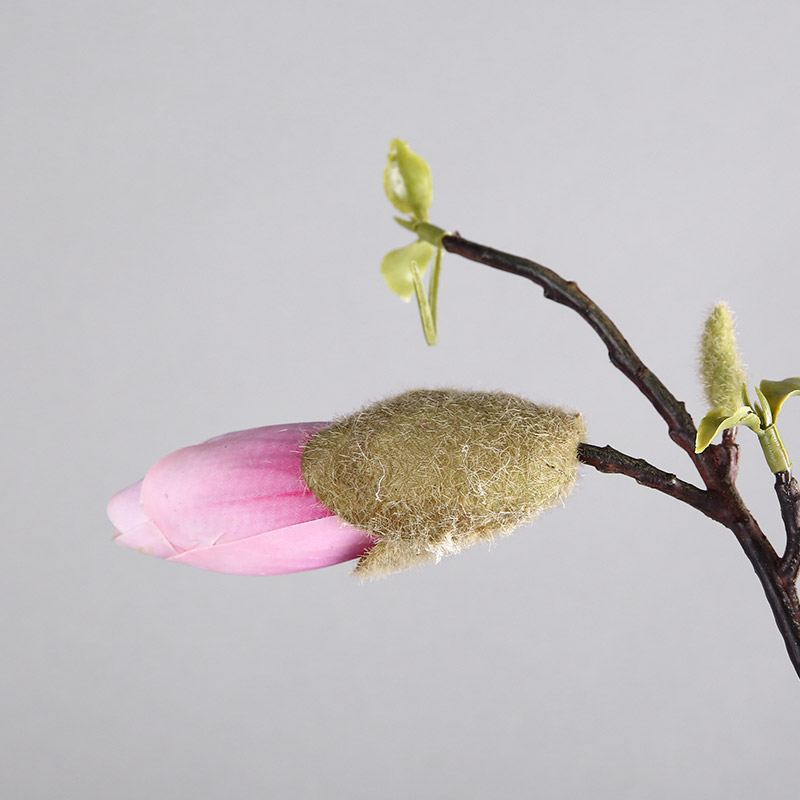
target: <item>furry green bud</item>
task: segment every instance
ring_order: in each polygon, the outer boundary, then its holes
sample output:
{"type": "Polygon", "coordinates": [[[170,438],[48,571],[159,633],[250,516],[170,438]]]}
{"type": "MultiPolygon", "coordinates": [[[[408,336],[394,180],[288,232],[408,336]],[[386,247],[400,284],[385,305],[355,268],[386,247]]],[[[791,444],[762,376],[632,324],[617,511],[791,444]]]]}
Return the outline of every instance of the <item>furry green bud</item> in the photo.
{"type": "Polygon", "coordinates": [[[742,406],[742,388],[746,381],[746,373],[737,344],[733,315],[727,304],[721,302],[714,307],[706,321],[700,344],[700,375],[709,406],[713,409],[722,409],[731,412],[742,406]]]}
{"type": "Polygon", "coordinates": [[[303,475],[311,490],[325,505],[347,523],[375,535],[379,542],[360,560],[355,573],[368,578],[390,574],[422,562],[434,560],[511,531],[564,499],[574,487],[578,466],[577,449],[586,432],[581,415],[551,406],[541,406],[509,394],[449,390],[414,390],[367,407],[314,434],[303,452],[303,475]]]}
{"type": "Polygon", "coordinates": [[[427,220],[433,194],[431,169],[425,159],[413,152],[405,141],[397,139],[391,141],[387,164],[384,171],[384,187],[388,198],[400,212],[409,214],[421,221],[427,220]]]}

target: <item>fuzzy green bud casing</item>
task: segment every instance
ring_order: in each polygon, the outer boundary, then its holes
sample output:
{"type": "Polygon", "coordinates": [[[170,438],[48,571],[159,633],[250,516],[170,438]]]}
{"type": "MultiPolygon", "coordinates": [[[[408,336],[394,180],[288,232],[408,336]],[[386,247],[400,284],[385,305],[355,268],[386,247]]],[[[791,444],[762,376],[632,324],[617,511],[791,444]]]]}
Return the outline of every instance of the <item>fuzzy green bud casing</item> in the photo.
{"type": "Polygon", "coordinates": [[[416,390],[373,404],[314,434],[303,451],[303,475],[312,492],[332,511],[349,524],[375,535],[379,542],[360,561],[355,572],[365,578],[378,577],[451,554],[514,529],[564,499],[574,487],[578,468],[577,447],[586,435],[581,415],[552,406],[540,406],[510,394],[441,390],[416,390]]]}
{"type": "Polygon", "coordinates": [[[732,411],[742,406],[742,388],[746,381],[746,371],[738,348],[733,315],[726,303],[722,302],[714,306],[706,321],[700,343],[700,375],[710,408],[732,411]]]}
{"type": "Polygon", "coordinates": [[[384,173],[384,186],[386,194],[391,203],[402,213],[406,213],[421,221],[427,220],[433,196],[431,169],[426,160],[411,150],[407,143],[399,139],[394,139],[390,144],[390,149],[384,173]]]}

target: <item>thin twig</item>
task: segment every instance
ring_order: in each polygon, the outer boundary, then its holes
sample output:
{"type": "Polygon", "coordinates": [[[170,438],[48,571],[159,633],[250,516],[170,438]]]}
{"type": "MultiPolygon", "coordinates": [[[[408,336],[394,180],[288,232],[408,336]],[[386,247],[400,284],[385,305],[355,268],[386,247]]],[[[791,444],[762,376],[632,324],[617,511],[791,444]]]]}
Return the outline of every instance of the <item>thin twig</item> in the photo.
{"type": "Polygon", "coordinates": [[[603,447],[582,442],[578,448],[578,457],[581,462],[595,468],[599,471],[610,474],[624,474],[634,479],[640,484],[657,490],[690,505],[716,521],[714,498],[707,492],[680,479],[675,475],[664,471],[652,465],[644,459],[632,457],[607,445],[603,447]]]}
{"type": "Polygon", "coordinates": [[[647,398],[667,423],[671,437],[694,458],[695,426],[683,402],[677,400],[652,371],[647,368],[613,322],[578,286],[574,281],[567,281],[550,269],[538,263],[475,243],[456,235],[447,235],[441,240],[445,249],[479,263],[528,278],[542,287],[546,298],[575,310],[595,330],[607,347],[611,362],[627,376],[647,398]]]}

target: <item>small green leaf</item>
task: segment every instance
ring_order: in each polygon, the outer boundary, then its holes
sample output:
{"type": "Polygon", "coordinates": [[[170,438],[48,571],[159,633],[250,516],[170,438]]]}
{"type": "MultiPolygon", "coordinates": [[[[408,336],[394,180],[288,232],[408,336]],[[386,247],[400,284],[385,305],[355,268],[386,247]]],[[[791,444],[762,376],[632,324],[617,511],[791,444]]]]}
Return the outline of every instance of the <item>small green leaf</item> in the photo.
{"type": "Polygon", "coordinates": [[[777,381],[761,380],[760,389],[770,408],[773,421],[777,418],[779,412],[785,400],[790,397],[800,394],[800,378],[795,377],[777,381]]]}
{"type": "Polygon", "coordinates": [[[718,408],[711,411],[702,419],[698,427],[695,452],[699,453],[704,451],[717,435],[723,430],[734,427],[740,424],[744,424],[751,428],[754,424],[758,427],[758,419],[749,406],[742,406],[732,414],[726,409],[718,408]]]}
{"type": "Polygon", "coordinates": [[[416,262],[420,275],[424,275],[436,249],[430,244],[423,241],[417,241],[403,248],[389,252],[382,261],[381,270],[383,276],[390,288],[404,300],[408,302],[415,293],[411,262],[416,262]]]}
{"type": "Polygon", "coordinates": [[[425,159],[413,152],[405,141],[396,139],[391,142],[387,165],[384,171],[384,187],[388,198],[399,211],[411,215],[421,221],[427,220],[433,196],[431,169],[425,159]]]}

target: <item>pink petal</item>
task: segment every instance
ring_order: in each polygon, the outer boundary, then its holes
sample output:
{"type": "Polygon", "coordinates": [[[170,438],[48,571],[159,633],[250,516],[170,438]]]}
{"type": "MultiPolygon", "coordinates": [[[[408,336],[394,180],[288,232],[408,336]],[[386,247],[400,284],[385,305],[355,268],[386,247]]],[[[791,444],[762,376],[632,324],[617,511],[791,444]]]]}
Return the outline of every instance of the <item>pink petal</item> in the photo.
{"type": "Polygon", "coordinates": [[[367,534],[342,522],[337,516],[323,518],[266,532],[247,538],[216,545],[191,549],[173,556],[169,560],[217,572],[246,575],[276,575],[320,568],[350,560],[360,556],[375,544],[375,540],[367,534]]]}
{"type": "Polygon", "coordinates": [[[135,484],[117,493],[109,502],[107,508],[108,515],[115,528],[121,533],[148,521],[146,517],[140,503],[142,485],[144,481],[140,480],[135,484]]]}
{"type": "Polygon", "coordinates": [[[163,535],[156,525],[150,521],[146,521],[122,533],[115,537],[114,541],[122,545],[156,557],[169,558],[175,555],[176,551],[163,535]]]}
{"type": "Polygon", "coordinates": [[[142,505],[146,516],[153,521],[178,551],[228,543],[333,515],[306,486],[301,473],[302,448],[311,435],[329,423],[320,422],[272,426],[230,433],[168,455],[149,470],[142,485],[142,505]]]}

